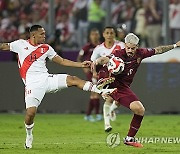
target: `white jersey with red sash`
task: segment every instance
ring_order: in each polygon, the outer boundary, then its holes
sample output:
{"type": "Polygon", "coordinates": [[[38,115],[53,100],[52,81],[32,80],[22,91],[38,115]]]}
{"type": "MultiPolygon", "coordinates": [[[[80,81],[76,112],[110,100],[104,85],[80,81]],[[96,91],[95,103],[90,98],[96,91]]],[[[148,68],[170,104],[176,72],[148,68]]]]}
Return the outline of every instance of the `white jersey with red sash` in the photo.
{"type": "Polygon", "coordinates": [[[125,48],[125,47],[124,43],[119,41],[115,41],[113,46],[110,48],[108,48],[106,47],[104,42],[101,44],[97,46],[96,47],[93,51],[92,55],[91,56],[91,61],[95,61],[97,59],[101,57],[105,57],[109,55],[116,50],[120,50],[125,48]]]}
{"type": "Polygon", "coordinates": [[[46,67],[46,58],[49,58],[50,60],[57,55],[57,54],[52,47],[47,44],[39,44],[41,45],[34,46],[27,40],[20,39],[10,43],[10,50],[18,54],[18,64],[21,77],[23,81],[26,86],[32,84],[37,84],[48,77],[48,70],[46,67]]]}

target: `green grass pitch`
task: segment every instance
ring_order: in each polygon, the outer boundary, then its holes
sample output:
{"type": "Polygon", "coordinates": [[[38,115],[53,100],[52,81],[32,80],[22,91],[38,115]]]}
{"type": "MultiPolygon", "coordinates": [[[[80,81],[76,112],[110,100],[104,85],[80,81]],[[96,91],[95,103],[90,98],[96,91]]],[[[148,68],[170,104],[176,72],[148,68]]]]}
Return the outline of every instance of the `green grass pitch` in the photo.
{"type": "MultiPolygon", "coordinates": [[[[119,132],[121,139],[121,143],[118,147],[114,148],[109,148],[106,144],[105,140],[107,135],[104,131],[103,125],[103,121],[91,123],[83,120],[83,115],[75,114],[64,115],[60,114],[37,114],[35,121],[34,134],[34,140],[33,149],[25,150],[23,146],[25,138],[25,133],[23,121],[24,121],[24,115],[20,114],[0,114],[0,154],[155,154],[180,154],[180,143],[163,143],[159,142],[155,143],[144,143],[144,148],[137,148],[126,146],[123,143],[122,138],[126,136],[128,130],[132,115],[118,115],[117,120],[112,123],[113,128],[113,132],[119,132]]],[[[140,130],[137,135],[137,137],[161,137],[176,137],[180,138],[180,120],[179,115],[147,115],[145,117],[140,130]]]]}

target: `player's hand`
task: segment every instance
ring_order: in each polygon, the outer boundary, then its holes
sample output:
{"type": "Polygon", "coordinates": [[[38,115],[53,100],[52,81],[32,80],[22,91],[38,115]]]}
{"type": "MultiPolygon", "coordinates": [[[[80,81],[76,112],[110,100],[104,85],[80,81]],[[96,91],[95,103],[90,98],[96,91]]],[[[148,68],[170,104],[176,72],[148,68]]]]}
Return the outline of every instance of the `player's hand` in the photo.
{"type": "Polygon", "coordinates": [[[176,43],[177,47],[180,47],[180,41],[179,41],[176,43]]]}
{"type": "Polygon", "coordinates": [[[82,62],[82,67],[87,68],[87,67],[91,67],[92,63],[91,61],[86,61],[82,62]]]}

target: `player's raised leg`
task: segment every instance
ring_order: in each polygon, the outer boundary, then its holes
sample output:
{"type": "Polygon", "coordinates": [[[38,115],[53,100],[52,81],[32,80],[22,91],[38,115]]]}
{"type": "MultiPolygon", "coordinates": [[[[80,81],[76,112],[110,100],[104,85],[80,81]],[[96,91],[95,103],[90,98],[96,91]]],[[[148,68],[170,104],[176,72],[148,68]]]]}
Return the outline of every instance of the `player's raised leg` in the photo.
{"type": "Polygon", "coordinates": [[[136,142],[135,137],[134,137],[138,131],[141,125],[142,120],[143,120],[145,109],[140,101],[134,101],[130,104],[130,108],[134,113],[134,115],[131,122],[128,134],[126,138],[125,139],[124,143],[127,145],[133,146],[136,147],[142,147],[144,146],[140,143],[136,142]]]}
{"type": "Polygon", "coordinates": [[[92,84],[94,83],[88,81],[82,80],[79,78],[75,76],[72,76],[68,75],[66,80],[67,84],[68,87],[75,86],[85,91],[89,91],[99,93],[97,94],[107,93],[111,93],[116,89],[104,89],[104,85],[105,86],[108,84],[112,83],[114,80],[114,78],[110,77],[111,78],[107,78],[100,82],[96,84],[92,84]]]}

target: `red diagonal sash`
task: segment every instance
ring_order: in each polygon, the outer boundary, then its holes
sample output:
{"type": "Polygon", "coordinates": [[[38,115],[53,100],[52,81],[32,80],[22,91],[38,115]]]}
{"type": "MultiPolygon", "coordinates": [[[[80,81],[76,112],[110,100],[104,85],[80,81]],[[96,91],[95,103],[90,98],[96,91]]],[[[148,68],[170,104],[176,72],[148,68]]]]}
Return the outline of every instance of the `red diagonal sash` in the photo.
{"type": "Polygon", "coordinates": [[[111,53],[114,54],[118,49],[118,51],[121,50],[121,46],[120,45],[116,45],[112,51],[111,53]]]}
{"type": "Polygon", "coordinates": [[[18,61],[19,67],[19,71],[21,76],[25,81],[26,79],[26,74],[28,70],[33,63],[33,62],[37,61],[38,57],[39,58],[47,52],[49,48],[47,45],[43,45],[39,47],[25,58],[22,65],[20,65],[19,59],[18,61]]]}

